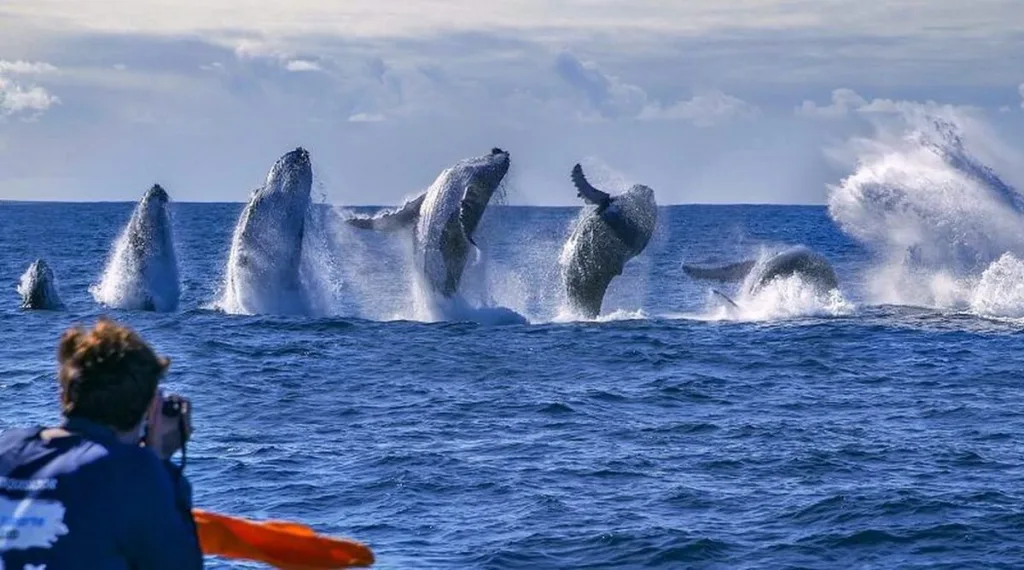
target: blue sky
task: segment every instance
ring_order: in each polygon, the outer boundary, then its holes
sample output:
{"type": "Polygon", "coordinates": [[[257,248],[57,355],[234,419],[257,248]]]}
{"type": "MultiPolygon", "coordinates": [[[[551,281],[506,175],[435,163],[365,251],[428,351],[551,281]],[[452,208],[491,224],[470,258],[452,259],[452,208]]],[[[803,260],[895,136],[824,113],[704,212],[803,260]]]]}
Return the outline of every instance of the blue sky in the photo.
{"type": "Polygon", "coordinates": [[[868,129],[867,119],[913,105],[947,105],[981,116],[1014,149],[1024,149],[1024,5],[1018,0],[892,0],[884,3],[808,0],[726,0],[679,2],[583,0],[434,1],[292,0],[268,7],[256,0],[5,0],[0,6],[0,199],[85,200],[134,200],[157,181],[178,201],[244,201],[278,156],[300,144],[311,150],[320,192],[337,205],[395,204],[426,186],[451,162],[499,146],[512,152],[509,202],[538,205],[579,205],[568,174],[578,160],[613,191],[630,181],[654,187],[660,203],[824,203],[826,188],[850,171],[828,159],[829,146],[868,129]]]}

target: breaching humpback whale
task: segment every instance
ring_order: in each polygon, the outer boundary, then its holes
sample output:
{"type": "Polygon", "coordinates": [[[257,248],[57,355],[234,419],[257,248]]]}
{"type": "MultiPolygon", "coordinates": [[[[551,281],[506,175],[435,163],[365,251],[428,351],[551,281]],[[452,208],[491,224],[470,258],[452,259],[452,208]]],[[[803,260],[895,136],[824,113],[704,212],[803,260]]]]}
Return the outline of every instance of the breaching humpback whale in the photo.
{"type": "Polygon", "coordinates": [[[27,269],[21,277],[18,289],[22,299],[21,308],[32,310],[61,310],[65,308],[61,299],[53,271],[43,259],[36,259],[27,269]]]}
{"type": "Polygon", "coordinates": [[[145,194],[136,206],[128,223],[115,245],[114,251],[107,264],[101,281],[93,290],[94,297],[102,304],[120,309],[166,312],[177,310],[180,296],[180,284],[178,266],[170,217],[167,208],[169,197],[167,193],[159,184],[155,184],[145,194]]]}
{"type": "Polygon", "coordinates": [[[308,151],[300,147],[281,156],[270,169],[263,185],[253,191],[236,224],[227,266],[223,307],[227,312],[249,314],[303,314],[309,311],[309,299],[300,276],[300,269],[307,216],[311,203],[312,169],[308,151]]]}
{"type": "Polygon", "coordinates": [[[595,205],[578,223],[564,246],[560,262],[563,284],[571,308],[586,318],[594,319],[599,315],[606,290],[613,279],[622,273],[626,263],[643,252],[651,238],[657,224],[657,206],[653,190],[648,186],[637,184],[615,197],[593,187],[586,179],[580,165],[576,164],[572,171],[572,180],[580,197],[587,203],[595,205]]]}
{"type": "Polygon", "coordinates": [[[397,209],[370,216],[356,216],[346,219],[347,223],[359,228],[386,231],[413,227],[414,256],[417,269],[432,290],[448,299],[457,293],[471,246],[475,249],[474,234],[492,196],[506,175],[510,164],[509,152],[494,147],[489,154],[462,160],[441,172],[429,189],[397,209]]]}
{"type": "MultiPolygon", "coordinates": [[[[748,260],[717,267],[700,267],[689,265],[683,265],[684,272],[692,278],[725,282],[744,281],[744,293],[749,296],[757,294],[762,288],[777,278],[785,278],[798,273],[804,282],[812,286],[817,294],[826,294],[831,290],[839,288],[839,280],[832,266],[824,256],[804,246],[795,246],[768,257],[762,261],[748,260]]],[[[728,297],[716,291],[720,295],[735,305],[728,297]]]]}

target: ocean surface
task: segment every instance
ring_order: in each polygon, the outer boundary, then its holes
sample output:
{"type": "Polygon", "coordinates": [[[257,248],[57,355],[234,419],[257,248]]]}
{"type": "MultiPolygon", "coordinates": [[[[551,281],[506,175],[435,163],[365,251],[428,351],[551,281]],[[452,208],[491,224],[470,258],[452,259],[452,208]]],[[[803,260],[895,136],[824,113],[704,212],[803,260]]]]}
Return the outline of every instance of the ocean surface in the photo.
{"type": "MultiPolygon", "coordinates": [[[[646,251],[612,284],[601,317],[590,321],[567,316],[559,287],[557,258],[580,209],[491,206],[479,229],[480,254],[463,284],[472,311],[425,318],[412,290],[407,249],[401,236],[364,233],[341,224],[342,208],[318,206],[309,236],[307,268],[317,278],[324,301],[322,314],[301,317],[233,314],[218,302],[240,204],[170,203],[182,288],[180,308],[165,314],[103,307],[92,294],[134,203],[0,203],[0,274],[8,285],[0,296],[0,427],[58,421],[55,351],[62,330],[106,314],[128,323],[173,361],[167,387],[194,399],[196,432],[188,454],[197,507],[249,517],[294,520],[369,544],[381,569],[602,568],[1020,568],[1024,562],[1024,389],[1024,214],[948,139],[945,146],[894,145],[864,161],[829,194],[829,206],[676,206],[660,208],[657,233],[646,251]],[[687,278],[682,263],[718,263],[761,258],[768,252],[802,243],[829,258],[841,280],[841,292],[818,296],[798,276],[749,295],[737,284],[712,284],[687,278]],[[21,311],[16,286],[22,271],[38,257],[54,269],[67,311],[21,311]],[[712,285],[736,300],[736,309],[711,292],[712,285]],[[526,318],[527,324],[507,320],[508,309],[526,318]]],[[[259,567],[210,558],[209,568],[259,567]]]]}

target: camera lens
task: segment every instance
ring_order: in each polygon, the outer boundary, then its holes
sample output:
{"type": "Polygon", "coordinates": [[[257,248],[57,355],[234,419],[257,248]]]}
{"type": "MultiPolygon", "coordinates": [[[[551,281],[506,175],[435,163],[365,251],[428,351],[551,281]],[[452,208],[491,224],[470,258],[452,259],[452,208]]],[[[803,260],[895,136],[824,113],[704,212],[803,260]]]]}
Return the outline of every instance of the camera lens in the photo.
{"type": "Polygon", "coordinates": [[[175,400],[165,400],[162,405],[162,415],[169,417],[177,417],[181,412],[181,403],[175,400]]]}

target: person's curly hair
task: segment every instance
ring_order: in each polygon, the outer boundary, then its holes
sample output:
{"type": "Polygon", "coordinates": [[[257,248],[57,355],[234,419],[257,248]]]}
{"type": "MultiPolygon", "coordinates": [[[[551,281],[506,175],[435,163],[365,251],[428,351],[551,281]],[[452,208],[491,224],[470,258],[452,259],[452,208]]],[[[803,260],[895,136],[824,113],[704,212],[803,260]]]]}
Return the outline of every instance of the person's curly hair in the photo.
{"type": "Polygon", "coordinates": [[[78,327],[68,329],[62,336],[58,351],[59,372],[58,376],[61,387],[62,412],[67,417],[80,417],[111,427],[118,431],[127,431],[139,425],[156,392],[157,386],[170,364],[170,359],[156,354],[135,331],[102,317],[91,331],[78,327]]]}

